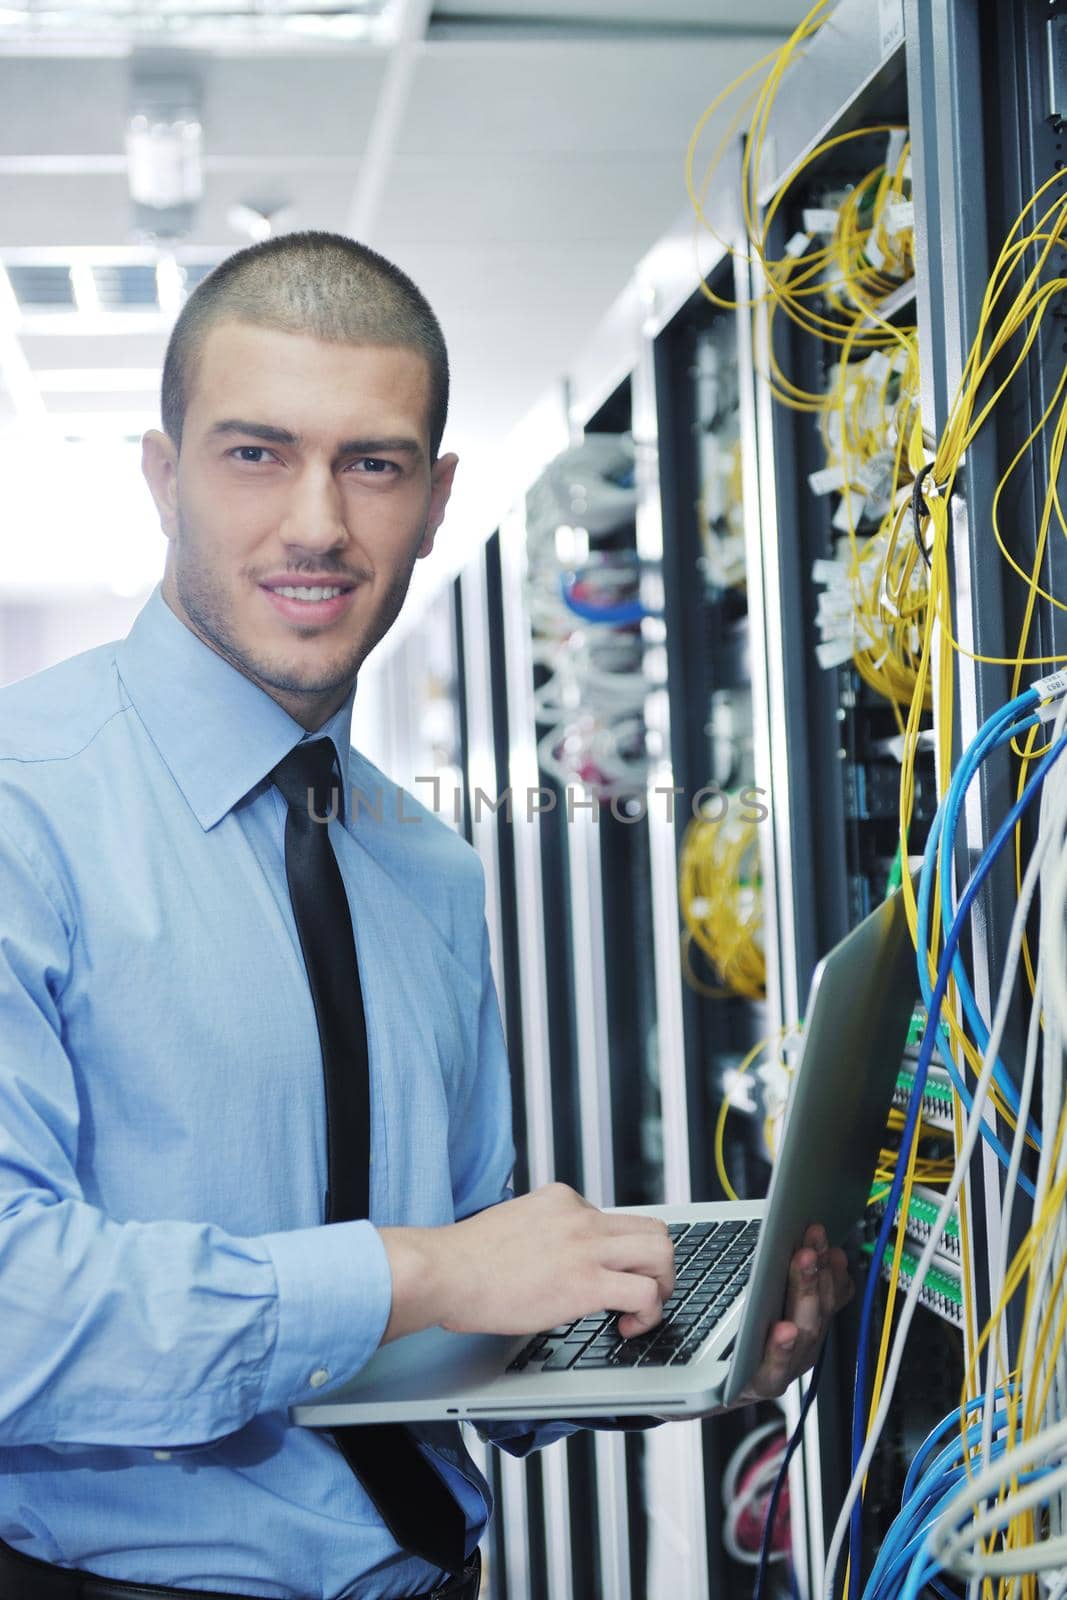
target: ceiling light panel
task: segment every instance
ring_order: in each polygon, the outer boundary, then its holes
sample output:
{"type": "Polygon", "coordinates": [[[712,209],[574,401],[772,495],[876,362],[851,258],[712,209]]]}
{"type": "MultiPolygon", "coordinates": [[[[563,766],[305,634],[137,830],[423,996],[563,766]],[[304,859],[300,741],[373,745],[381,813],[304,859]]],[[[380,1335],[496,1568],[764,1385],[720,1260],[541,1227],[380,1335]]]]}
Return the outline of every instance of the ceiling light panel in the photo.
{"type": "Polygon", "coordinates": [[[399,7],[396,0],[359,0],[355,3],[333,3],[327,0],[193,0],[67,0],[0,0],[0,44],[47,45],[63,40],[91,43],[162,42],[196,46],[261,45],[324,42],[385,45],[393,41],[399,7]]]}

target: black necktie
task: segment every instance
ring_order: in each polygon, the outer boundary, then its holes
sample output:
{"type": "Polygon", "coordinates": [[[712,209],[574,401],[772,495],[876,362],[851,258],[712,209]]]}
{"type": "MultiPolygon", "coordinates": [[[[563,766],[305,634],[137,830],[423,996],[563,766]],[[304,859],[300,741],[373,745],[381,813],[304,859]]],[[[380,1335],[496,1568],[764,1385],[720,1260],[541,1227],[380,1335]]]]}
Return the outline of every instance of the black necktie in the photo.
{"type": "MultiPolygon", "coordinates": [[[[326,1106],[328,1173],[325,1218],[327,1223],[366,1218],[369,1211],[370,1099],[366,1026],[351,916],[342,877],[328,834],[333,771],[335,747],[329,738],[299,743],[270,775],[288,803],[285,833],[286,875],[317,1020],[323,1064],[326,1106]]],[[[462,1510],[407,1428],[397,1425],[368,1425],[334,1429],[334,1439],[396,1540],[404,1549],[445,1570],[458,1573],[465,1564],[465,1520],[462,1510]]]]}

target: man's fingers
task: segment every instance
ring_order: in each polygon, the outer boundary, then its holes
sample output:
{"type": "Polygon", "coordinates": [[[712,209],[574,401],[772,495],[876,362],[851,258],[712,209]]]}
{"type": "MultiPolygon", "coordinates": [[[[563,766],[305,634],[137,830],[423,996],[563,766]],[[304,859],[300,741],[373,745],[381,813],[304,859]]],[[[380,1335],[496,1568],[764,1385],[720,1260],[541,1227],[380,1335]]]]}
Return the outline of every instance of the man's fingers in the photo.
{"type": "Polygon", "coordinates": [[[806,1340],[817,1340],[821,1335],[826,1322],[819,1279],[830,1275],[827,1270],[820,1271],[818,1257],[812,1249],[804,1248],[795,1253],[790,1264],[788,1288],[784,1313],[785,1319],[795,1324],[800,1336],[806,1340]]]}
{"type": "Polygon", "coordinates": [[[812,1224],[805,1231],[803,1246],[814,1250],[818,1258],[820,1273],[819,1281],[823,1307],[827,1315],[833,1315],[849,1303],[856,1289],[848,1273],[847,1257],[842,1249],[829,1246],[825,1230],[820,1224],[812,1224]]]}
{"type": "Polygon", "coordinates": [[[797,1364],[800,1339],[796,1325],[788,1320],[774,1325],[770,1331],[760,1365],[738,1403],[753,1399],[776,1398],[783,1394],[798,1373],[797,1364]]]}
{"type": "Polygon", "coordinates": [[[601,1212],[605,1232],[615,1234],[644,1234],[660,1236],[669,1242],[669,1234],[666,1223],[660,1218],[642,1214],[622,1212],[601,1212]]]}
{"type": "Polygon", "coordinates": [[[662,1297],[660,1287],[655,1278],[628,1271],[605,1273],[603,1279],[603,1303],[606,1308],[620,1313],[618,1325],[620,1334],[627,1338],[648,1332],[662,1321],[662,1297]]]}
{"type": "Polygon", "coordinates": [[[819,1224],[807,1228],[801,1247],[794,1253],[790,1264],[784,1318],[770,1329],[759,1369],[737,1403],[750,1399],[778,1397],[812,1365],[827,1332],[833,1315],[849,1302],[856,1289],[847,1271],[847,1260],[843,1251],[829,1246],[825,1231],[819,1224]]]}
{"type": "Polygon", "coordinates": [[[675,1279],[673,1247],[668,1235],[664,1232],[616,1235],[603,1240],[598,1247],[598,1255],[603,1266],[616,1273],[639,1274],[654,1280],[658,1287],[659,1300],[667,1300],[673,1292],[675,1279]]]}

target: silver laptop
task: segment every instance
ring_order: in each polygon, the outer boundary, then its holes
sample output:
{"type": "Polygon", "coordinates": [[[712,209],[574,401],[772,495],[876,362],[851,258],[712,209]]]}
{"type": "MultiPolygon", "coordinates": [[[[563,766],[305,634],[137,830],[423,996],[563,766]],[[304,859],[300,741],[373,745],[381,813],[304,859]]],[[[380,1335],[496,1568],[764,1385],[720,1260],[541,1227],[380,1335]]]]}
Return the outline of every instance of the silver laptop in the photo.
{"type": "Polygon", "coordinates": [[[918,993],[915,956],[899,890],[832,950],[814,972],[800,1057],[795,1070],[780,1148],[766,1201],[616,1208],[663,1218],[675,1242],[676,1286],[660,1327],[636,1339],[620,1340],[609,1312],[534,1337],[453,1334],[437,1328],[393,1341],[377,1353],[353,1381],[290,1409],[293,1422],[313,1427],[445,1419],[533,1419],[707,1412],[736,1400],[758,1368],[769,1328],[782,1315],[789,1262],[809,1223],[823,1222],[832,1244],[841,1244],[865,1208],[918,993]]]}

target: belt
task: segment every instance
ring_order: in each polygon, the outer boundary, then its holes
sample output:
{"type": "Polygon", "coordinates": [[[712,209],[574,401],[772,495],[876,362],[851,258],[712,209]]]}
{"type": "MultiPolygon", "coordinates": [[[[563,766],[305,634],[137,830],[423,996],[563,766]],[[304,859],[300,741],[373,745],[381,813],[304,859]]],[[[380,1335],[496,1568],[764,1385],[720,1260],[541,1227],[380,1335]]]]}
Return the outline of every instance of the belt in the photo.
{"type": "MultiPolygon", "coordinates": [[[[238,1595],[119,1581],[81,1570],[53,1565],[23,1554],[0,1542],[0,1600],[163,1600],[163,1596],[183,1600],[250,1600],[238,1595]]],[[[443,1581],[431,1591],[424,1591],[410,1600],[476,1600],[480,1589],[481,1567],[480,1551],[476,1550],[463,1571],[443,1581]]]]}

